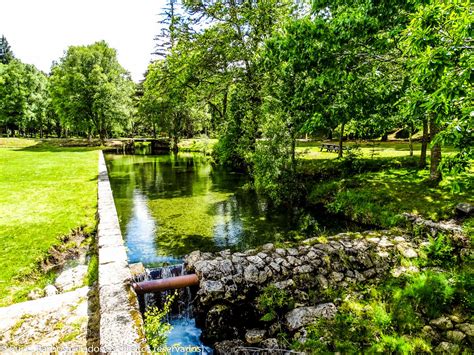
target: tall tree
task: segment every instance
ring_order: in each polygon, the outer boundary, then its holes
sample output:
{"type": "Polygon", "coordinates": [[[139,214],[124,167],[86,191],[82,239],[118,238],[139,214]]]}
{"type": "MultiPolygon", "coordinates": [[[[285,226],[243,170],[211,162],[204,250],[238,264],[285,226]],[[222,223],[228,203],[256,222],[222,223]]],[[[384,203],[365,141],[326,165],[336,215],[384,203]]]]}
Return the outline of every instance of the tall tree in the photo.
{"type": "Polygon", "coordinates": [[[23,135],[27,133],[34,135],[37,131],[42,136],[46,118],[46,108],[49,100],[48,83],[46,75],[38,70],[33,65],[25,64],[16,59],[12,59],[8,64],[0,64],[0,124],[3,130],[8,134],[17,130],[23,135]]]}
{"type": "MultiPolygon", "coordinates": [[[[221,128],[219,144],[216,148],[218,158],[221,162],[247,166],[251,165],[252,153],[255,149],[258,136],[258,121],[260,116],[262,75],[258,68],[258,52],[264,42],[291,12],[292,2],[287,0],[241,1],[234,0],[209,2],[203,1],[183,0],[183,8],[194,22],[196,30],[196,43],[202,50],[202,58],[212,59],[212,70],[202,70],[201,83],[205,83],[208,89],[205,93],[207,101],[215,117],[224,118],[221,128]],[[206,49],[208,54],[204,55],[206,49]],[[210,40],[205,41],[199,38],[210,40]]],[[[202,64],[199,68],[206,68],[202,64]]]]}
{"type": "Polygon", "coordinates": [[[472,97],[473,93],[472,78],[473,57],[472,34],[472,25],[474,17],[470,1],[463,1],[451,0],[420,5],[417,12],[413,14],[411,22],[405,31],[404,40],[412,82],[423,90],[425,97],[424,107],[430,118],[430,133],[432,142],[431,153],[430,180],[439,181],[442,177],[440,165],[442,144],[447,143],[456,144],[460,149],[459,159],[465,166],[472,157],[472,147],[462,143],[472,139],[473,120],[472,113],[472,97]]]}
{"type": "Polygon", "coordinates": [[[52,68],[51,83],[51,93],[54,107],[59,116],[65,121],[70,123],[81,132],[85,133],[90,137],[94,134],[98,134],[102,143],[111,131],[120,130],[127,121],[132,103],[131,98],[134,89],[134,85],[125,69],[118,62],[115,49],[110,48],[106,42],[102,41],[86,46],[70,46],[64,57],[52,68]]]}
{"type": "Polygon", "coordinates": [[[12,53],[11,48],[5,36],[3,34],[0,40],[0,63],[7,64],[14,58],[13,51],[12,53]]]}

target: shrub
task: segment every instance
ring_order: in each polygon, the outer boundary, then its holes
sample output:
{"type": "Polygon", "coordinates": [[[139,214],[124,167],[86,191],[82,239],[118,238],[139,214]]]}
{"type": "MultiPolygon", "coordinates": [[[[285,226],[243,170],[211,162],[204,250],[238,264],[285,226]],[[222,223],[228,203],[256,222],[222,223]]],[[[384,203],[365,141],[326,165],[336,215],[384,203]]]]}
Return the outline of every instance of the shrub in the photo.
{"type": "Polygon", "coordinates": [[[147,341],[149,345],[152,350],[157,350],[165,344],[167,340],[167,337],[172,328],[170,324],[164,321],[166,317],[169,312],[172,303],[176,297],[177,293],[172,294],[174,295],[168,295],[162,310],[157,307],[151,307],[147,309],[145,313],[144,324],[145,333],[147,341]]]}
{"type": "Polygon", "coordinates": [[[264,313],[264,314],[261,320],[266,322],[271,321],[277,318],[278,314],[293,308],[294,302],[292,298],[287,291],[278,288],[273,285],[268,285],[263,291],[257,299],[257,305],[258,309],[264,313]]]}
{"type": "Polygon", "coordinates": [[[421,312],[431,318],[439,316],[443,311],[448,310],[454,297],[455,289],[451,280],[449,280],[447,275],[443,273],[427,272],[412,276],[403,289],[399,289],[394,295],[394,312],[398,318],[407,327],[415,320],[407,318],[409,306],[416,312],[421,312]]]}
{"type": "Polygon", "coordinates": [[[426,264],[435,266],[444,265],[451,265],[457,262],[457,258],[456,253],[453,252],[455,248],[453,246],[450,238],[445,236],[444,234],[439,233],[434,237],[428,235],[429,243],[424,249],[427,259],[426,264]]]}

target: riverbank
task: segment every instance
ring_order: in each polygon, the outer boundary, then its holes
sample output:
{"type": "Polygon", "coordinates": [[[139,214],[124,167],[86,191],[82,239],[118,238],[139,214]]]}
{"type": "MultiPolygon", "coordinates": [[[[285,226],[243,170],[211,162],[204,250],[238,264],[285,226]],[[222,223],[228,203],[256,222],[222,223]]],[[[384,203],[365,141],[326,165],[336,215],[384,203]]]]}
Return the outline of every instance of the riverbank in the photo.
{"type": "Polygon", "coordinates": [[[324,238],[312,238],[292,247],[280,248],[270,244],[240,253],[221,252],[216,254],[194,252],[186,258],[187,271],[196,273],[201,282],[195,303],[197,318],[204,330],[204,338],[216,348],[218,355],[239,349],[244,352],[250,349],[282,354],[289,349],[311,353],[329,353],[388,352],[403,353],[438,352],[461,353],[474,346],[474,326],[472,312],[472,246],[468,238],[460,234],[424,233],[422,228],[412,228],[412,232],[401,230],[370,231],[362,233],[346,233],[324,238]]]}

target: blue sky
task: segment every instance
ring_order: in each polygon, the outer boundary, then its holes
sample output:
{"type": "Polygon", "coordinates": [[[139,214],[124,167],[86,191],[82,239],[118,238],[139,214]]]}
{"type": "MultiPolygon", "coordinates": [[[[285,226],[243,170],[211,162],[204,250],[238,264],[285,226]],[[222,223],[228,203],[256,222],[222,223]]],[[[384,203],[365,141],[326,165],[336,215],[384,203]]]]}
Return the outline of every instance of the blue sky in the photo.
{"type": "Polygon", "coordinates": [[[115,0],[0,0],[0,33],[5,35],[16,57],[26,63],[34,64],[41,70],[49,72],[52,62],[60,58],[68,46],[89,44],[103,39],[112,47],[118,50],[118,58],[123,67],[130,72],[135,82],[141,79],[151,59],[154,46],[153,38],[159,32],[158,17],[165,0],[137,0],[133,1],[115,0]]]}

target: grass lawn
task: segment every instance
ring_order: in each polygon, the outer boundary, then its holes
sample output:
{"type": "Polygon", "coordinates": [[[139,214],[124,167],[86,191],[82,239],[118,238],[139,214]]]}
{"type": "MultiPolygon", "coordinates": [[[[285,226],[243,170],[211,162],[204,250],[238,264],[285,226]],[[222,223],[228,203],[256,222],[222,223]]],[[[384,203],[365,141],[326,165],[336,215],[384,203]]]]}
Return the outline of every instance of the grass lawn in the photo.
{"type": "Polygon", "coordinates": [[[16,302],[25,300],[28,293],[33,287],[42,287],[49,282],[53,275],[43,275],[32,277],[21,277],[36,271],[38,261],[42,259],[53,245],[60,243],[60,237],[69,234],[74,229],[81,227],[87,232],[94,231],[96,224],[95,216],[97,207],[97,174],[98,150],[93,148],[61,147],[54,141],[42,141],[23,139],[10,139],[0,138],[0,307],[16,302]]]}
{"type": "MultiPolygon", "coordinates": [[[[342,146],[350,147],[359,146],[361,157],[368,158],[378,158],[401,157],[409,155],[409,146],[408,142],[402,141],[393,141],[383,142],[379,141],[373,142],[363,142],[357,143],[352,141],[350,142],[344,142],[342,146]]],[[[320,151],[322,141],[299,141],[297,144],[297,153],[304,159],[329,159],[337,157],[337,153],[332,152],[320,151]]],[[[414,156],[419,156],[421,148],[421,143],[414,143],[414,156]]],[[[452,147],[443,147],[443,153],[451,154],[455,151],[452,147]]],[[[334,145],[339,143],[337,141],[333,141],[334,145]]],[[[428,147],[427,155],[429,156],[430,152],[428,147]]]]}
{"type": "Polygon", "coordinates": [[[426,170],[420,170],[402,168],[358,174],[352,177],[324,182],[315,185],[310,195],[310,201],[314,203],[324,203],[329,211],[342,214],[355,221],[385,227],[396,226],[400,221],[400,214],[404,212],[412,213],[436,221],[453,217],[456,205],[461,202],[474,203],[474,197],[470,189],[474,184],[474,176],[472,172],[467,172],[457,176],[455,180],[462,187],[458,192],[453,187],[454,177],[447,177],[437,186],[430,185],[427,181],[430,173],[426,170]]]}

